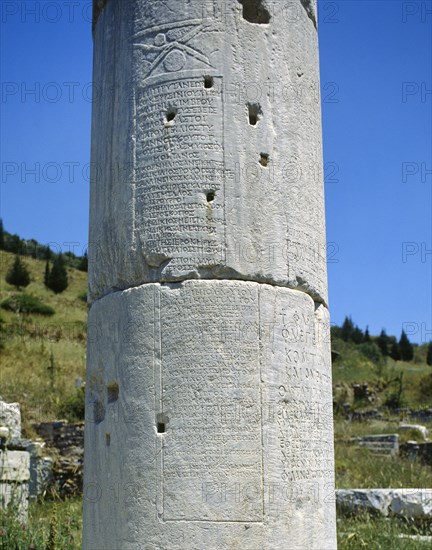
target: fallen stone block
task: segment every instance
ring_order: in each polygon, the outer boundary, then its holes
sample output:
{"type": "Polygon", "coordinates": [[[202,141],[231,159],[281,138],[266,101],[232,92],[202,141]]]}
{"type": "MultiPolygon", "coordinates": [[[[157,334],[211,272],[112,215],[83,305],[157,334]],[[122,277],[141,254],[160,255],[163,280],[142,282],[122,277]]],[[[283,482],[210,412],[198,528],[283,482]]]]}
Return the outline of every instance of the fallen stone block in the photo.
{"type": "Polygon", "coordinates": [[[399,431],[410,431],[417,432],[420,437],[424,440],[427,440],[428,434],[428,430],[425,426],[417,424],[401,424],[399,427],[399,431]]]}
{"type": "Polygon", "coordinates": [[[336,490],[336,501],[339,512],[349,514],[356,514],[363,512],[380,515],[386,517],[391,515],[401,517],[420,520],[432,520],[432,489],[390,489],[378,488],[376,489],[358,489],[336,490]]]}
{"type": "Polygon", "coordinates": [[[28,452],[24,451],[16,451],[0,450],[0,508],[5,509],[12,506],[19,520],[26,523],[28,514],[28,501],[30,470],[30,456],[28,452]]]}
{"type": "Polygon", "coordinates": [[[355,438],[354,439],[360,446],[365,447],[376,454],[398,455],[399,451],[399,434],[380,434],[378,435],[372,435],[355,438]]]}

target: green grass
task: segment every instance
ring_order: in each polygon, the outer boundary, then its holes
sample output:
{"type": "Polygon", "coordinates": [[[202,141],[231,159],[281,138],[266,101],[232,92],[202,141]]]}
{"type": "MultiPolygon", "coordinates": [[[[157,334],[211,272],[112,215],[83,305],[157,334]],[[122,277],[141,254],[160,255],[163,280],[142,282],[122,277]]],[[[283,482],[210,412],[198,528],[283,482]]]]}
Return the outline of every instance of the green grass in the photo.
{"type": "MultiPolygon", "coordinates": [[[[411,462],[407,459],[400,456],[393,457],[377,455],[351,441],[351,438],[377,434],[389,434],[398,433],[400,418],[390,418],[386,420],[375,420],[363,423],[349,422],[336,417],[334,426],[335,432],[335,453],[336,487],[340,489],[349,488],[419,488],[432,487],[432,468],[417,462],[411,462]]],[[[409,435],[402,431],[403,439],[409,435]]]]}
{"type": "Polygon", "coordinates": [[[365,514],[362,514],[355,517],[338,517],[338,550],[419,550],[431,548],[431,543],[418,540],[411,540],[408,538],[401,538],[400,535],[427,536],[432,536],[432,529],[430,525],[417,526],[410,522],[394,518],[373,517],[365,514]]]}
{"type": "MultiPolygon", "coordinates": [[[[63,293],[55,295],[43,285],[45,262],[27,256],[24,260],[31,274],[31,282],[24,293],[53,309],[55,313],[50,317],[29,313],[2,310],[0,315],[1,385],[2,398],[8,401],[18,401],[21,405],[24,436],[34,436],[30,422],[52,420],[72,414],[79,415],[82,405],[82,392],[76,392],[75,378],[85,378],[87,305],[85,301],[88,274],[68,267],[69,286],[63,293]]],[[[370,359],[354,344],[336,340],[333,347],[341,356],[333,365],[334,392],[336,401],[341,405],[348,401],[354,409],[375,408],[383,404],[397,389],[396,378],[403,372],[403,404],[412,408],[430,407],[432,400],[432,370],[425,362],[425,347],[416,347],[414,362],[406,363],[381,358],[378,362],[370,359]],[[367,383],[375,396],[372,403],[354,401],[352,386],[355,383],[367,383]]],[[[378,456],[350,442],[351,437],[382,433],[398,433],[400,418],[387,414],[384,420],[374,420],[367,423],[350,423],[337,416],[335,422],[336,486],[340,488],[372,488],[376,487],[411,488],[432,487],[432,469],[399,457],[394,458],[378,456]]],[[[429,548],[430,544],[398,538],[399,533],[430,534],[425,527],[422,532],[410,524],[395,520],[362,516],[355,518],[340,517],[338,521],[339,549],[394,549],[429,548]]],[[[53,502],[31,503],[29,524],[26,529],[15,522],[9,513],[0,516],[0,549],[41,549],[46,547],[53,515],[53,502]]],[[[81,503],[78,499],[57,503],[59,548],[80,548],[81,503]]],[[[5,282],[5,275],[14,259],[14,254],[0,252],[0,303],[18,294],[25,294],[5,282]]],[[[405,433],[405,439],[414,435],[405,433]]]]}
{"type": "Polygon", "coordinates": [[[417,462],[411,462],[404,458],[376,455],[369,450],[358,446],[341,443],[335,446],[336,487],[340,489],[359,488],[423,488],[432,487],[432,468],[417,462]]]}
{"type": "MultiPolygon", "coordinates": [[[[23,260],[30,271],[31,281],[24,294],[31,296],[56,311],[52,316],[48,317],[30,313],[19,313],[1,310],[1,337],[0,344],[2,356],[1,379],[1,397],[9,402],[18,401],[21,405],[24,435],[32,436],[31,423],[57,419],[64,402],[76,393],[75,382],[77,378],[85,379],[85,371],[87,304],[79,297],[85,293],[87,286],[87,273],[68,267],[69,286],[62,294],[55,294],[43,285],[43,280],[45,265],[43,261],[27,257],[23,260]],[[54,369],[50,369],[53,357],[54,369]]],[[[19,293],[15,288],[5,282],[5,275],[14,259],[14,254],[0,251],[0,302],[6,300],[17,294],[22,296],[24,292],[19,293]]]]}
{"type": "Polygon", "coordinates": [[[55,548],[59,550],[75,550],[81,548],[82,508],[82,503],[80,498],[57,502],[49,501],[30,503],[29,510],[29,520],[27,525],[20,524],[15,517],[14,510],[10,509],[6,512],[0,511],[0,550],[46,550],[54,516],[57,516],[56,529],[55,548]]]}
{"type": "Polygon", "coordinates": [[[39,298],[24,293],[12,295],[1,303],[1,307],[5,310],[23,314],[35,314],[47,316],[52,316],[55,312],[53,308],[43,303],[39,298]]]}
{"type": "MultiPolygon", "coordinates": [[[[387,487],[398,488],[413,488],[432,487],[432,469],[417,462],[411,462],[401,456],[395,457],[379,456],[351,441],[352,438],[366,435],[399,433],[401,442],[411,439],[421,440],[418,433],[399,431],[399,424],[405,420],[402,415],[398,416],[389,412],[383,412],[383,420],[371,420],[367,422],[350,422],[344,419],[342,413],[335,416],[335,450],[336,484],[337,488],[383,488],[387,487]]],[[[432,384],[431,369],[424,361],[424,349],[417,348],[415,361],[411,363],[396,362],[389,358],[383,359],[377,364],[365,358],[353,344],[337,340],[335,346],[342,357],[333,364],[334,400],[341,406],[347,402],[355,409],[362,410],[376,408],[383,404],[391,394],[397,392],[397,383],[393,381],[403,372],[403,387],[402,398],[405,405],[414,408],[429,407],[432,400],[431,388],[432,384]],[[372,404],[365,400],[355,401],[352,386],[355,382],[361,384],[367,383],[374,397],[372,404]]],[[[426,425],[431,431],[432,425],[426,425]]]]}
{"type": "MultiPolygon", "coordinates": [[[[29,510],[29,522],[27,526],[20,525],[14,518],[13,512],[6,513],[0,512],[0,550],[9,550],[17,548],[21,550],[46,550],[55,509],[57,517],[57,525],[56,548],[63,550],[75,550],[81,547],[82,504],[80,499],[72,499],[55,503],[50,501],[45,502],[31,503],[29,510]]],[[[400,535],[432,536],[432,528],[430,524],[417,525],[413,523],[396,518],[373,517],[366,514],[360,514],[354,517],[339,515],[337,523],[338,550],[418,550],[430,548],[430,542],[422,542],[405,538],[400,538],[400,535]]]]}
{"type": "Polygon", "coordinates": [[[403,406],[414,408],[429,407],[432,401],[432,382],[426,379],[432,372],[431,367],[426,364],[426,346],[415,347],[415,359],[411,362],[395,361],[389,357],[381,358],[378,362],[374,362],[366,357],[361,353],[360,348],[351,342],[345,342],[339,339],[332,339],[332,348],[340,354],[338,360],[334,362],[332,370],[335,400],[341,405],[346,401],[356,408],[374,408],[384,404],[387,398],[397,391],[398,387],[396,379],[403,373],[403,387],[402,396],[403,406]],[[352,388],[352,384],[361,384],[368,383],[374,395],[373,403],[355,402],[352,388]]]}

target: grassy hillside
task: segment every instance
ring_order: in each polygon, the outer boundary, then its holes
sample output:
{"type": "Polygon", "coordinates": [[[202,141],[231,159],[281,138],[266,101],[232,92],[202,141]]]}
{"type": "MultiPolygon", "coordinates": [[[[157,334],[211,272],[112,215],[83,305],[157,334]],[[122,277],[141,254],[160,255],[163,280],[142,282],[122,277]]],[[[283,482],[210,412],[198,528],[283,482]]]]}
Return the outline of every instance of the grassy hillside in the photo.
{"type": "Polygon", "coordinates": [[[21,404],[24,427],[28,429],[31,421],[54,420],[59,414],[65,401],[72,399],[77,393],[75,386],[76,379],[85,377],[85,368],[87,303],[83,300],[87,286],[87,273],[68,267],[69,286],[62,294],[55,294],[43,285],[45,261],[24,256],[23,261],[31,274],[31,282],[25,289],[19,290],[5,282],[5,276],[14,259],[14,255],[4,251],[0,251],[0,303],[15,295],[25,294],[33,296],[54,309],[55,313],[51,316],[6,311],[0,307],[2,360],[1,365],[0,396],[7,401],[17,401],[21,404]]]}
{"type": "MultiPolygon", "coordinates": [[[[336,484],[338,488],[361,488],[384,487],[403,488],[432,487],[432,467],[417,462],[413,462],[402,456],[392,457],[376,455],[352,442],[352,438],[366,435],[399,433],[400,441],[407,439],[416,439],[418,434],[400,431],[401,420],[411,422],[404,411],[407,407],[412,410],[432,407],[432,368],[426,364],[427,345],[414,346],[414,358],[411,362],[396,361],[379,353],[373,341],[366,345],[332,337],[332,347],[336,358],[333,362],[333,391],[335,407],[335,454],[336,484]],[[378,416],[367,421],[348,421],[347,408],[350,413],[365,413],[369,411],[378,411],[378,416]]],[[[432,423],[425,426],[432,431],[432,423]]]]}
{"type": "MultiPolygon", "coordinates": [[[[0,346],[1,358],[0,396],[7,401],[19,401],[22,411],[24,436],[34,436],[30,423],[65,418],[73,419],[75,413],[82,413],[83,391],[75,387],[77,379],[85,380],[87,306],[85,299],[88,274],[77,269],[78,259],[72,258],[67,267],[69,286],[62,294],[55,294],[44,286],[45,260],[26,255],[23,260],[31,275],[31,283],[21,291],[6,283],[5,276],[15,258],[13,253],[0,251],[0,305],[15,296],[29,295],[55,311],[51,316],[0,309],[0,346]]],[[[355,343],[333,335],[333,387],[335,407],[335,448],[336,484],[337,488],[362,487],[432,487],[432,468],[402,457],[378,456],[352,442],[352,437],[377,433],[397,433],[403,414],[402,407],[419,408],[432,407],[432,368],[426,364],[427,345],[414,347],[414,357],[410,362],[397,361],[380,353],[373,335],[368,343],[355,343]],[[378,408],[382,417],[363,422],[354,422],[347,419],[347,411],[362,412],[378,408]]],[[[81,501],[76,499],[58,503],[48,502],[31,503],[29,527],[21,526],[9,512],[0,516],[0,531],[8,548],[17,547],[45,548],[56,515],[60,526],[56,541],[66,549],[80,547],[81,501]]],[[[400,538],[400,533],[430,535],[430,526],[417,526],[407,522],[362,516],[352,518],[342,517],[338,518],[338,540],[340,549],[381,548],[405,549],[429,547],[429,543],[400,538]]]]}
{"type": "MultiPolygon", "coordinates": [[[[0,387],[0,396],[7,401],[17,401],[21,404],[23,421],[26,435],[32,436],[31,422],[66,418],[72,419],[83,404],[83,390],[76,390],[76,379],[85,379],[87,305],[84,300],[87,284],[87,274],[69,265],[68,270],[69,286],[62,294],[55,294],[43,285],[45,261],[27,256],[22,259],[31,273],[31,284],[20,291],[5,282],[5,276],[14,259],[13,253],[1,251],[0,256],[0,304],[13,296],[26,294],[36,298],[56,312],[51,316],[19,313],[0,308],[0,344],[2,356],[0,387]]],[[[394,462],[372,455],[366,450],[352,445],[349,439],[355,436],[374,433],[396,433],[401,419],[400,407],[421,408],[432,407],[432,368],[426,364],[427,345],[414,346],[414,358],[411,362],[396,361],[379,353],[373,335],[369,343],[354,343],[333,335],[332,342],[335,359],[333,363],[333,384],[335,407],[336,470],[338,487],[397,486],[432,486],[432,469],[416,464],[409,464],[401,458],[394,462]],[[365,411],[379,408],[387,405],[382,420],[361,423],[346,421],[346,406],[352,411],[365,411]],[[355,384],[368,387],[365,394],[356,395],[355,384]]]]}
{"type": "Polygon", "coordinates": [[[355,408],[374,408],[388,404],[390,398],[401,390],[399,407],[409,407],[413,408],[432,407],[432,367],[426,364],[427,345],[414,346],[414,358],[411,362],[396,361],[389,357],[384,357],[375,353],[370,353],[371,347],[363,344],[357,345],[352,342],[346,342],[338,338],[332,338],[332,349],[338,353],[337,359],[333,363],[333,376],[334,398],[337,405],[342,405],[347,402],[355,408]],[[368,384],[371,395],[369,399],[355,399],[353,388],[353,384],[368,384]]]}

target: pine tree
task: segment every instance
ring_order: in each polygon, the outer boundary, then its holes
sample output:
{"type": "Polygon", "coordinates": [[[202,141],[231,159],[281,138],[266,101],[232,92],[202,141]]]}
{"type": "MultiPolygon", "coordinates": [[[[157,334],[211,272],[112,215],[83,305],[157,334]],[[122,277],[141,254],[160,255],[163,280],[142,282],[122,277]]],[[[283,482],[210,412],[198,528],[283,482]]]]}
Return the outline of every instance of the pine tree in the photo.
{"type": "Polygon", "coordinates": [[[48,260],[50,260],[52,257],[52,253],[51,249],[47,246],[46,246],[42,248],[43,259],[48,260]]]}
{"type": "Polygon", "coordinates": [[[363,331],[357,326],[355,326],[352,332],[351,337],[350,339],[356,344],[358,344],[362,343],[364,336],[363,331]]]}
{"type": "Polygon", "coordinates": [[[63,256],[60,254],[55,257],[49,276],[48,281],[48,287],[56,293],[61,293],[67,288],[68,284],[68,280],[67,273],[63,256]]]}
{"type": "Polygon", "coordinates": [[[88,256],[87,251],[86,251],[83,256],[82,256],[78,265],[78,269],[81,271],[87,272],[88,270],[88,256]]]}
{"type": "Polygon", "coordinates": [[[346,316],[341,329],[341,338],[346,342],[351,339],[354,329],[354,325],[351,318],[346,316]]]}
{"type": "Polygon", "coordinates": [[[388,346],[389,340],[385,330],[383,328],[382,330],[376,341],[377,344],[383,356],[388,356],[389,354],[388,346]]]}
{"type": "Polygon", "coordinates": [[[50,386],[52,390],[54,386],[56,368],[53,351],[51,350],[49,367],[48,365],[47,369],[49,374],[50,382],[50,386]]]}
{"type": "Polygon", "coordinates": [[[31,256],[32,258],[37,259],[38,257],[38,243],[35,239],[31,239],[26,243],[27,247],[27,254],[31,256]]]}
{"type": "Polygon", "coordinates": [[[4,232],[3,221],[4,220],[0,219],[0,250],[4,250],[4,244],[5,246],[4,239],[4,232]]]}
{"type": "Polygon", "coordinates": [[[369,330],[367,325],[363,339],[363,343],[370,343],[371,341],[369,330]]]}
{"type": "Polygon", "coordinates": [[[331,338],[334,339],[340,339],[341,337],[341,327],[340,327],[336,325],[332,325],[331,328],[331,338]]]}
{"type": "Polygon", "coordinates": [[[9,251],[16,254],[22,254],[24,248],[23,243],[19,236],[16,234],[10,235],[10,239],[8,247],[8,251],[9,251]]]}
{"type": "Polygon", "coordinates": [[[50,269],[50,267],[49,260],[46,261],[44,276],[44,285],[49,288],[50,269]]]}
{"type": "Polygon", "coordinates": [[[401,336],[399,342],[399,347],[401,359],[408,362],[412,360],[414,357],[414,350],[413,346],[410,342],[404,330],[402,330],[401,336]]]}
{"type": "Polygon", "coordinates": [[[30,275],[25,265],[21,260],[20,256],[17,253],[13,264],[9,270],[6,275],[6,281],[10,284],[16,286],[18,290],[21,287],[26,287],[30,282],[30,275]]]}
{"type": "Polygon", "coordinates": [[[393,341],[390,352],[390,357],[396,361],[398,361],[401,359],[401,355],[399,347],[399,345],[396,340],[394,341],[393,341]]]}
{"type": "Polygon", "coordinates": [[[426,359],[427,365],[432,366],[432,342],[430,342],[428,346],[427,355],[426,359]]]}

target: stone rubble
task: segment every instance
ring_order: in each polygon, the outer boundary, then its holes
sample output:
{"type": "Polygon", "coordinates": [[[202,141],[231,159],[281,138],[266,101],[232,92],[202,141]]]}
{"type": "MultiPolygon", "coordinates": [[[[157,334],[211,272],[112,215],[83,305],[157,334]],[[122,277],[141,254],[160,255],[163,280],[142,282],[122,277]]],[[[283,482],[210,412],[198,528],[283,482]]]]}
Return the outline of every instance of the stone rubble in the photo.
{"type": "Polygon", "coordinates": [[[336,501],[338,510],[342,513],[349,514],[355,514],[363,512],[367,512],[380,515],[386,517],[390,515],[418,520],[432,520],[432,489],[380,489],[358,489],[336,490],[336,501]]]}

